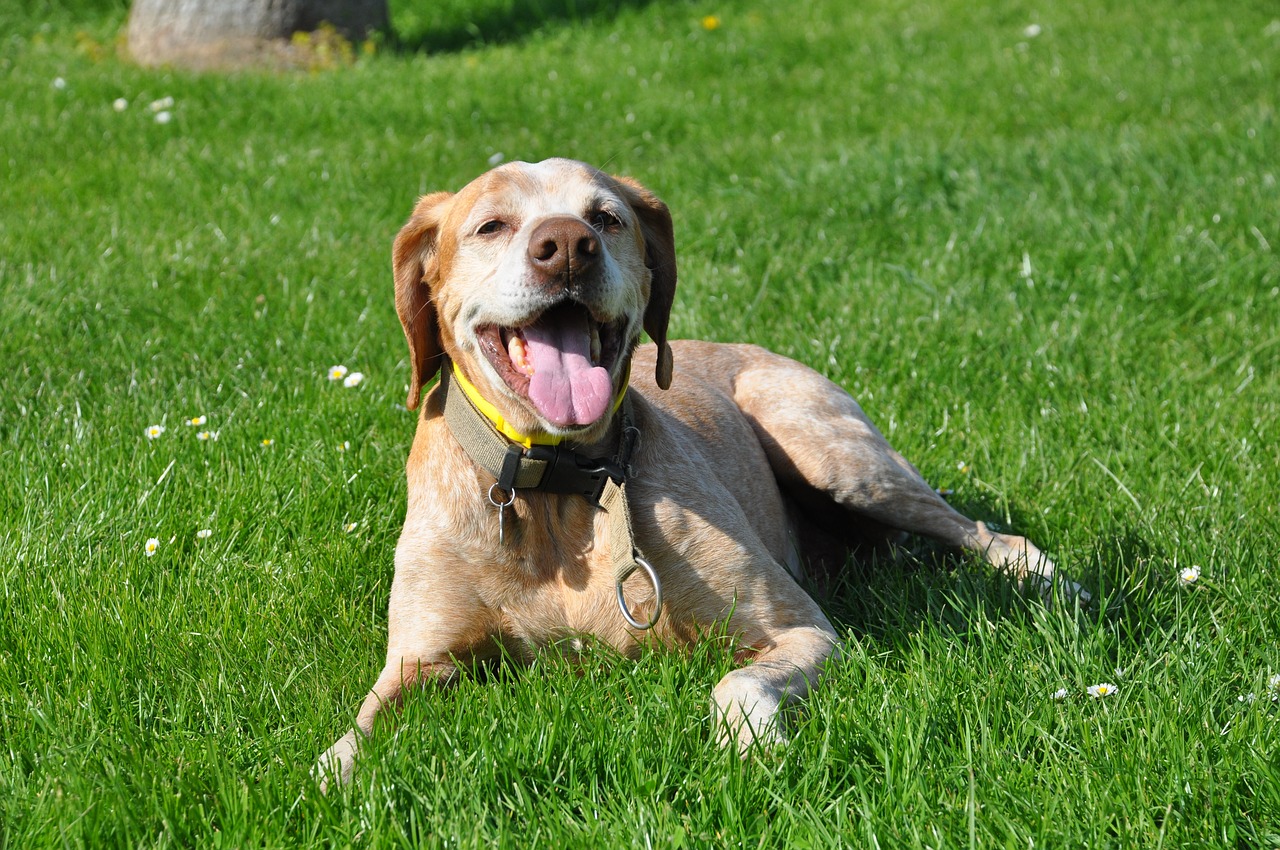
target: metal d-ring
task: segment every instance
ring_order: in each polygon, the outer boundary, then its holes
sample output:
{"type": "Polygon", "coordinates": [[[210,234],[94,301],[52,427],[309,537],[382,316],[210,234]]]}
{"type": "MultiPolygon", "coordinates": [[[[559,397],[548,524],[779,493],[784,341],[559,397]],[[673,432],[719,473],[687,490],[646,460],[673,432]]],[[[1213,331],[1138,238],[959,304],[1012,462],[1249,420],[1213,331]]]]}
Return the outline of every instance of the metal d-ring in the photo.
{"type": "Polygon", "coordinates": [[[642,623],[635,619],[630,612],[624,597],[623,582],[635,571],[635,567],[628,571],[616,584],[616,591],[618,606],[625,620],[633,627],[642,631],[650,629],[657,623],[661,615],[662,605],[662,590],[660,581],[656,572],[650,563],[638,554],[633,557],[635,566],[641,568],[647,575],[654,589],[654,612],[651,620],[647,623],[642,623]]]}
{"type": "Polygon", "coordinates": [[[488,489],[487,497],[490,504],[497,508],[502,509],[511,506],[515,499],[515,494],[514,489],[510,491],[510,498],[505,502],[500,502],[494,499],[493,493],[496,488],[500,492],[502,491],[496,482],[488,489]]]}

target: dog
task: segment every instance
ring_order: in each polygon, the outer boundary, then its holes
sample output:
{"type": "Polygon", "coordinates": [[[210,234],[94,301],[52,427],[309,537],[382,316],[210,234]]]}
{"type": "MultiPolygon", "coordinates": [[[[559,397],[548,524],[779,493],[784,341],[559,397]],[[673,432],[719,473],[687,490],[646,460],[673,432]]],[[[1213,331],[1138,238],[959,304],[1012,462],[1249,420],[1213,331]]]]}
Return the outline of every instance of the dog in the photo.
{"type": "Polygon", "coordinates": [[[887,441],[848,393],[810,368],[756,346],[667,340],[677,280],[673,220],[666,205],[641,184],[568,159],[501,164],[458,191],[424,195],[393,242],[396,309],[404,329],[412,371],[406,407],[421,410],[407,464],[407,509],[390,593],[387,660],[349,732],[319,758],[321,784],[350,779],[361,740],[415,688],[446,685],[460,667],[502,655],[526,659],[541,647],[585,635],[632,655],[645,643],[686,645],[721,627],[734,637],[744,663],[726,675],[712,690],[712,724],[717,742],[743,750],[786,740],[779,712],[813,688],[841,643],[836,631],[801,583],[807,564],[860,535],[910,532],[979,554],[1011,577],[1049,587],[1055,564],[1026,538],[999,533],[956,512],[887,441]],[[439,374],[441,380],[422,398],[422,389],[439,374]]]}

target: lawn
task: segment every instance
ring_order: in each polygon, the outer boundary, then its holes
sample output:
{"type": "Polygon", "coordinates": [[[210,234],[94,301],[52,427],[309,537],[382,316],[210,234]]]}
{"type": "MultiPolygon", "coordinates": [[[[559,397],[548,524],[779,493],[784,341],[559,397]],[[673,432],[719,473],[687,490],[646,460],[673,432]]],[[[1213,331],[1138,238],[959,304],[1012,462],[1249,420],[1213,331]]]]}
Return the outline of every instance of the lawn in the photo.
{"type": "Polygon", "coordinates": [[[1280,13],[1263,2],[1037,3],[513,0],[392,2],[397,34],[342,68],[207,75],[135,68],[118,57],[124,3],[21,0],[0,10],[0,517],[0,847],[356,846],[361,847],[1280,847],[1280,184],[1280,13]],[[743,762],[713,746],[707,715],[709,690],[731,664],[729,641],[627,660],[594,649],[576,666],[555,654],[418,699],[371,746],[354,785],[322,798],[308,773],[315,756],[344,731],[382,664],[393,551],[404,509],[403,468],[415,421],[403,407],[409,364],[392,301],[389,243],[421,192],[458,188],[494,161],[570,155],[640,179],[673,207],[681,264],[672,336],[755,341],[808,363],[850,390],[901,451],[964,512],[1030,536],[1094,594],[1092,605],[1039,604],[982,566],[918,542],[900,563],[853,563],[825,604],[847,639],[846,654],[792,724],[792,744],[743,762]],[[354,387],[327,378],[338,363],[364,376],[354,387]]]}

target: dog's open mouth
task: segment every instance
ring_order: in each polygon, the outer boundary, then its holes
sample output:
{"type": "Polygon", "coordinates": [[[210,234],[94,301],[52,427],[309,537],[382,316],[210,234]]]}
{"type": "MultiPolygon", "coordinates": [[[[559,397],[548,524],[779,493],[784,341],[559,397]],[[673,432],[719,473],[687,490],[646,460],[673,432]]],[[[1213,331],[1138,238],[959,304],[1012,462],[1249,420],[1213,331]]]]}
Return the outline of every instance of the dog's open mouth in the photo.
{"type": "Polygon", "coordinates": [[[526,399],[546,421],[557,427],[568,428],[596,423],[608,411],[614,396],[611,373],[620,352],[622,321],[603,323],[597,321],[583,305],[566,300],[547,310],[530,323],[519,327],[482,326],[476,330],[480,346],[499,375],[513,392],[526,399]]]}

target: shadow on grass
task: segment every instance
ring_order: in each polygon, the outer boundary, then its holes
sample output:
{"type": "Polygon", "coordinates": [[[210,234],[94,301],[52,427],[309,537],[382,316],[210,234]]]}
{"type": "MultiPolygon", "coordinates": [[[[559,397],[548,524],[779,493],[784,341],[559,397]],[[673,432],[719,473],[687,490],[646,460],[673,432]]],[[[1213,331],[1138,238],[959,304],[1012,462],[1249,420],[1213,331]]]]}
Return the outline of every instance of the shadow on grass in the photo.
{"type": "MultiPolygon", "coordinates": [[[[1024,620],[1030,605],[1075,605],[1062,597],[1046,602],[1037,590],[1023,587],[974,554],[957,551],[922,537],[910,536],[902,547],[892,551],[881,548],[852,553],[844,567],[828,574],[820,587],[809,587],[839,632],[872,638],[899,649],[923,628],[938,628],[954,634],[967,634],[976,624],[1003,619],[1024,620]]],[[[1059,575],[1077,582],[1091,595],[1091,602],[1079,607],[1076,616],[1081,625],[1111,623],[1120,639],[1130,647],[1143,645],[1165,633],[1171,613],[1162,596],[1167,595],[1168,580],[1157,568],[1167,560],[1166,554],[1138,531],[1100,533],[1098,548],[1090,556],[1065,564],[1059,559],[1059,575]]],[[[989,515],[973,504],[958,507],[974,516],[989,515]]],[[[1015,516],[1006,531],[1033,526],[1015,516]]]]}
{"type": "Polygon", "coordinates": [[[547,25],[577,23],[595,19],[609,20],[625,10],[645,7],[653,0],[478,0],[474,2],[449,2],[430,5],[432,11],[424,14],[413,8],[404,10],[397,15],[394,43],[398,50],[408,53],[418,52],[427,53],[454,52],[469,47],[518,41],[547,25]]]}

